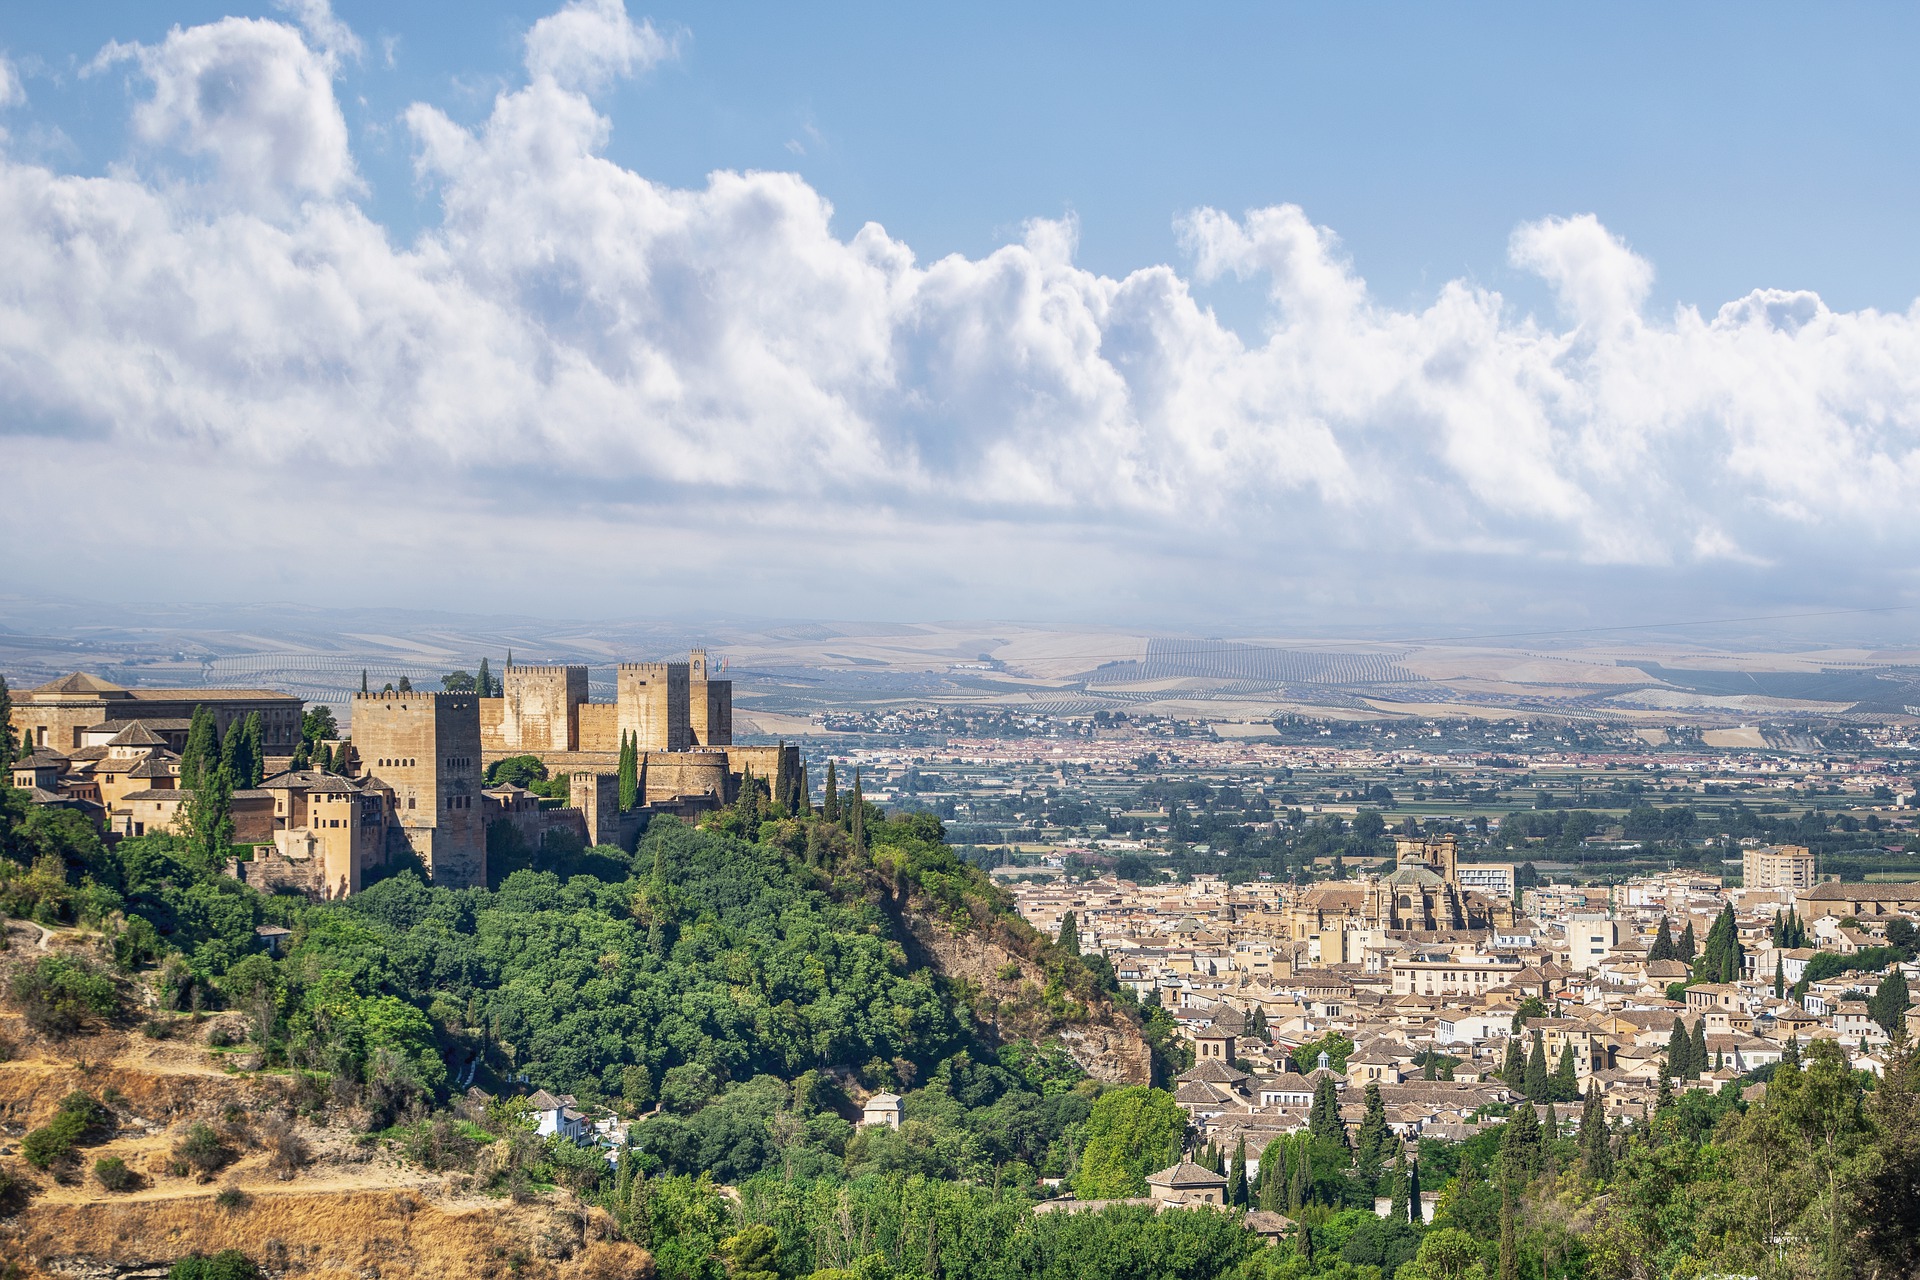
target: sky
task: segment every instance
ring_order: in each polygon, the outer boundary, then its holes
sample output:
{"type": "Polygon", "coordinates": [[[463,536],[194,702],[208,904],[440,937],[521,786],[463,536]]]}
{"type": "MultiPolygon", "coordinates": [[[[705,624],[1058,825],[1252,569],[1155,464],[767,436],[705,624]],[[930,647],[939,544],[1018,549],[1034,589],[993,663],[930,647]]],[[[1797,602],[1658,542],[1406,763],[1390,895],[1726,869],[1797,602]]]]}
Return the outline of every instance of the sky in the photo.
{"type": "Polygon", "coordinates": [[[0,26],[0,594],[425,607],[567,616],[1016,617],[1191,627],[1448,628],[1609,624],[1912,605],[1920,484],[1920,119],[1913,76],[1920,12],[1897,6],[718,6],[97,1],[85,6],[12,6],[0,26]]]}

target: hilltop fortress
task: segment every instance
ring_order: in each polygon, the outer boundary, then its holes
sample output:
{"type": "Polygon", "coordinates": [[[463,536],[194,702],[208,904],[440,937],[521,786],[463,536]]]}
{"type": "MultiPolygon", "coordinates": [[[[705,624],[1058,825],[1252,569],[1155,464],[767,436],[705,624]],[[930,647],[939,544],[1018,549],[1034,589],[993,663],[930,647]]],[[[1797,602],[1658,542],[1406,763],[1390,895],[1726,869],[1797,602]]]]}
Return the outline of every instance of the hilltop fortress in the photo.
{"type": "Polygon", "coordinates": [[[333,772],[293,767],[303,709],[299,698],[263,691],[177,689],[128,691],[80,672],[16,697],[10,727],[34,752],[14,764],[12,780],[35,802],[82,809],[114,837],[180,829],[186,794],[179,788],[180,756],[195,707],[212,710],[222,737],[247,714],[261,714],[267,777],[232,793],[235,842],[254,846],[253,857],[233,863],[232,874],[265,891],[293,889],[324,898],[352,894],[393,860],[412,853],[436,883],[456,888],[487,885],[489,834],[510,826],[525,848],[536,849],[556,830],[587,842],[632,847],[649,819],[661,813],[690,817],[735,801],[748,772],[780,794],[801,772],[797,747],[733,745],[731,681],[711,679],[706,653],[695,649],[687,662],[619,664],[613,703],[590,701],[587,666],[508,666],[497,697],[466,692],[382,691],[353,695],[349,739],[338,744],[333,772]],[[558,807],[515,785],[487,786],[488,766],[520,755],[537,757],[550,774],[568,777],[569,803],[558,807]],[[637,746],[637,804],[621,811],[618,773],[623,739],[637,746]]]}

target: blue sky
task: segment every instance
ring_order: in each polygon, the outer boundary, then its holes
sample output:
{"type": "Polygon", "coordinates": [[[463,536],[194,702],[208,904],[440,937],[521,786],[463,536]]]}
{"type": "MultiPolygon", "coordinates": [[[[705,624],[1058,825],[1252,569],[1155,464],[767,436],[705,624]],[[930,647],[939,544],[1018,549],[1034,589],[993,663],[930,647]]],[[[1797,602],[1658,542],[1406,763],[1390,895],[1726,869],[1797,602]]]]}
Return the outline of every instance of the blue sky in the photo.
{"type": "MultiPolygon", "coordinates": [[[[452,606],[475,603],[434,582],[423,529],[531,553],[517,585],[537,611],[574,612],[597,594],[588,576],[554,569],[613,540],[705,548],[777,611],[815,612],[797,581],[825,558],[845,564],[869,613],[1248,613],[1248,584],[1276,616],[1423,614],[1466,596],[1487,609],[1611,617],[1648,599],[1854,604],[1904,592],[1920,460],[1920,409],[1908,374],[1916,336],[1916,10],[1892,6],[856,6],[304,3],[282,7],[195,3],[16,7],[0,19],[0,130],[22,279],[0,291],[0,371],[15,375],[0,428],[52,508],[82,500],[67,476],[97,447],[166,475],[164,536],[132,583],[116,572],[123,528],[71,549],[107,595],[154,586],[209,599],[276,590],[334,604],[395,588],[325,565],[191,572],[207,536],[180,509],[202,484],[265,512],[356,522],[366,547],[452,606]],[[438,476],[425,498],[396,498],[400,470],[438,476]]],[[[678,552],[620,570],[631,591],[698,611],[707,589],[678,552]]]]}
{"type": "MultiPolygon", "coordinates": [[[[1920,78],[1920,10],[1898,5],[1209,5],[1196,14],[1158,5],[728,5],[635,7],[682,42],[679,59],[603,100],[615,128],[606,155],[657,180],[690,187],[715,168],[793,169],[834,203],[843,231],[875,219],[926,256],[987,253],[1032,217],[1078,214],[1082,263],[1107,275],[1178,257],[1172,219],[1198,204],[1234,210],[1290,201],[1339,233],[1375,292],[1410,302],[1463,273],[1511,290],[1528,284],[1504,262],[1511,225],[1551,214],[1593,212],[1660,268],[1654,300],[1714,304],[1759,286],[1817,290],[1833,307],[1904,309],[1920,291],[1920,78]]],[[[334,11],[364,38],[367,54],[344,69],[339,86],[379,218],[397,229],[432,220],[432,198],[413,183],[399,113],[425,99],[470,122],[483,117],[495,92],[518,81],[521,37],[550,5],[474,3],[342,3],[334,11]]],[[[95,0],[85,5],[18,6],[0,22],[0,45],[25,64],[36,105],[74,141],[73,169],[98,170],[124,153],[124,85],[72,74],[109,41],[157,41],[170,28],[237,14],[284,16],[272,5],[95,0]]]]}

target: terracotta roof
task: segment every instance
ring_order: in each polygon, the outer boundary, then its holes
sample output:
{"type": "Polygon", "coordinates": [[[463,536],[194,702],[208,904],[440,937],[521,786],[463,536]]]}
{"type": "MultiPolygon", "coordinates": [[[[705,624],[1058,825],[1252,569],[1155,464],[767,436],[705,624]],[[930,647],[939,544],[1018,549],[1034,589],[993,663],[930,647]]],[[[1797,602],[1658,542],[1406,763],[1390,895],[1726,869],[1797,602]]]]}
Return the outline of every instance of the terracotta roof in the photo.
{"type": "Polygon", "coordinates": [[[1172,1189],[1226,1187],[1228,1179],[1190,1161],[1182,1161],[1176,1165],[1147,1177],[1146,1181],[1151,1186],[1166,1187],[1172,1189]]]}
{"type": "Polygon", "coordinates": [[[125,689],[83,672],[76,672],[28,691],[35,694],[42,693],[58,694],[65,693],[127,693],[125,689]]]}

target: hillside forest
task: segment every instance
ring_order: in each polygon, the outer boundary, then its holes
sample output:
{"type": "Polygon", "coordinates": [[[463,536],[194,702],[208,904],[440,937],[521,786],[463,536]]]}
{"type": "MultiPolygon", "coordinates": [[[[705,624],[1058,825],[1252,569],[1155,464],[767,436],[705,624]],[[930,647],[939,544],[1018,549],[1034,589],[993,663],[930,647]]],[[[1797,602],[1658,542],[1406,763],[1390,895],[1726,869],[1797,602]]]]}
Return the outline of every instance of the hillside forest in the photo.
{"type": "MultiPolygon", "coordinates": [[[[1715,1094],[1683,1090],[1648,1115],[1608,1124],[1596,1104],[1563,1128],[1524,1103],[1462,1143],[1394,1137],[1374,1096],[1356,1130],[1340,1124],[1329,1087],[1306,1129],[1259,1152],[1217,1150],[1196,1135],[1165,1086],[1185,1063],[1165,1013],[1121,988],[1104,960],[1030,930],[986,877],[954,855],[934,814],[885,814],[853,791],[820,808],[758,784],[698,826],[656,818],[634,851],[550,844],[488,889],[448,890],[405,868],[344,902],[261,895],[223,874],[226,852],[191,834],[104,842],[82,817],[0,791],[0,906],[9,916],[98,935],[99,963],[62,953],[13,960],[5,997],[36,1035],[54,1041],[92,1027],[161,1034],[160,1022],[221,1012],[246,1026],[232,1069],[287,1076],[304,1121],[359,1133],[477,1196],[567,1198],[604,1218],[668,1280],[1096,1280],[1207,1280],[1914,1276],[1920,1270],[1920,1061],[1903,1048],[1878,1080],[1823,1045],[1715,1094]],[[1146,1176],[1186,1155],[1228,1176],[1229,1208],[1036,1212],[1064,1190],[1097,1201],[1144,1195],[1146,1176]],[[529,1093],[569,1093],[583,1110],[632,1122],[618,1155],[533,1132],[529,1093]],[[1099,1024],[1144,1039],[1154,1065],[1150,1082],[1095,1078],[1067,1050],[1073,1030],[1099,1024]],[[992,984],[941,968],[925,944],[934,935],[1010,957],[992,984]],[[859,1100],[882,1089],[903,1097],[900,1128],[859,1126],[859,1100]],[[1277,1239],[1247,1229],[1248,1208],[1285,1218],[1277,1239]],[[277,955],[262,942],[261,925],[289,930],[277,955]],[[1441,1192],[1430,1222],[1420,1219],[1421,1189],[1441,1192]]],[[[112,1122],[112,1100],[81,1095],[0,1164],[0,1212],[20,1212],[33,1168],[80,1170],[88,1132],[112,1122]]]]}

